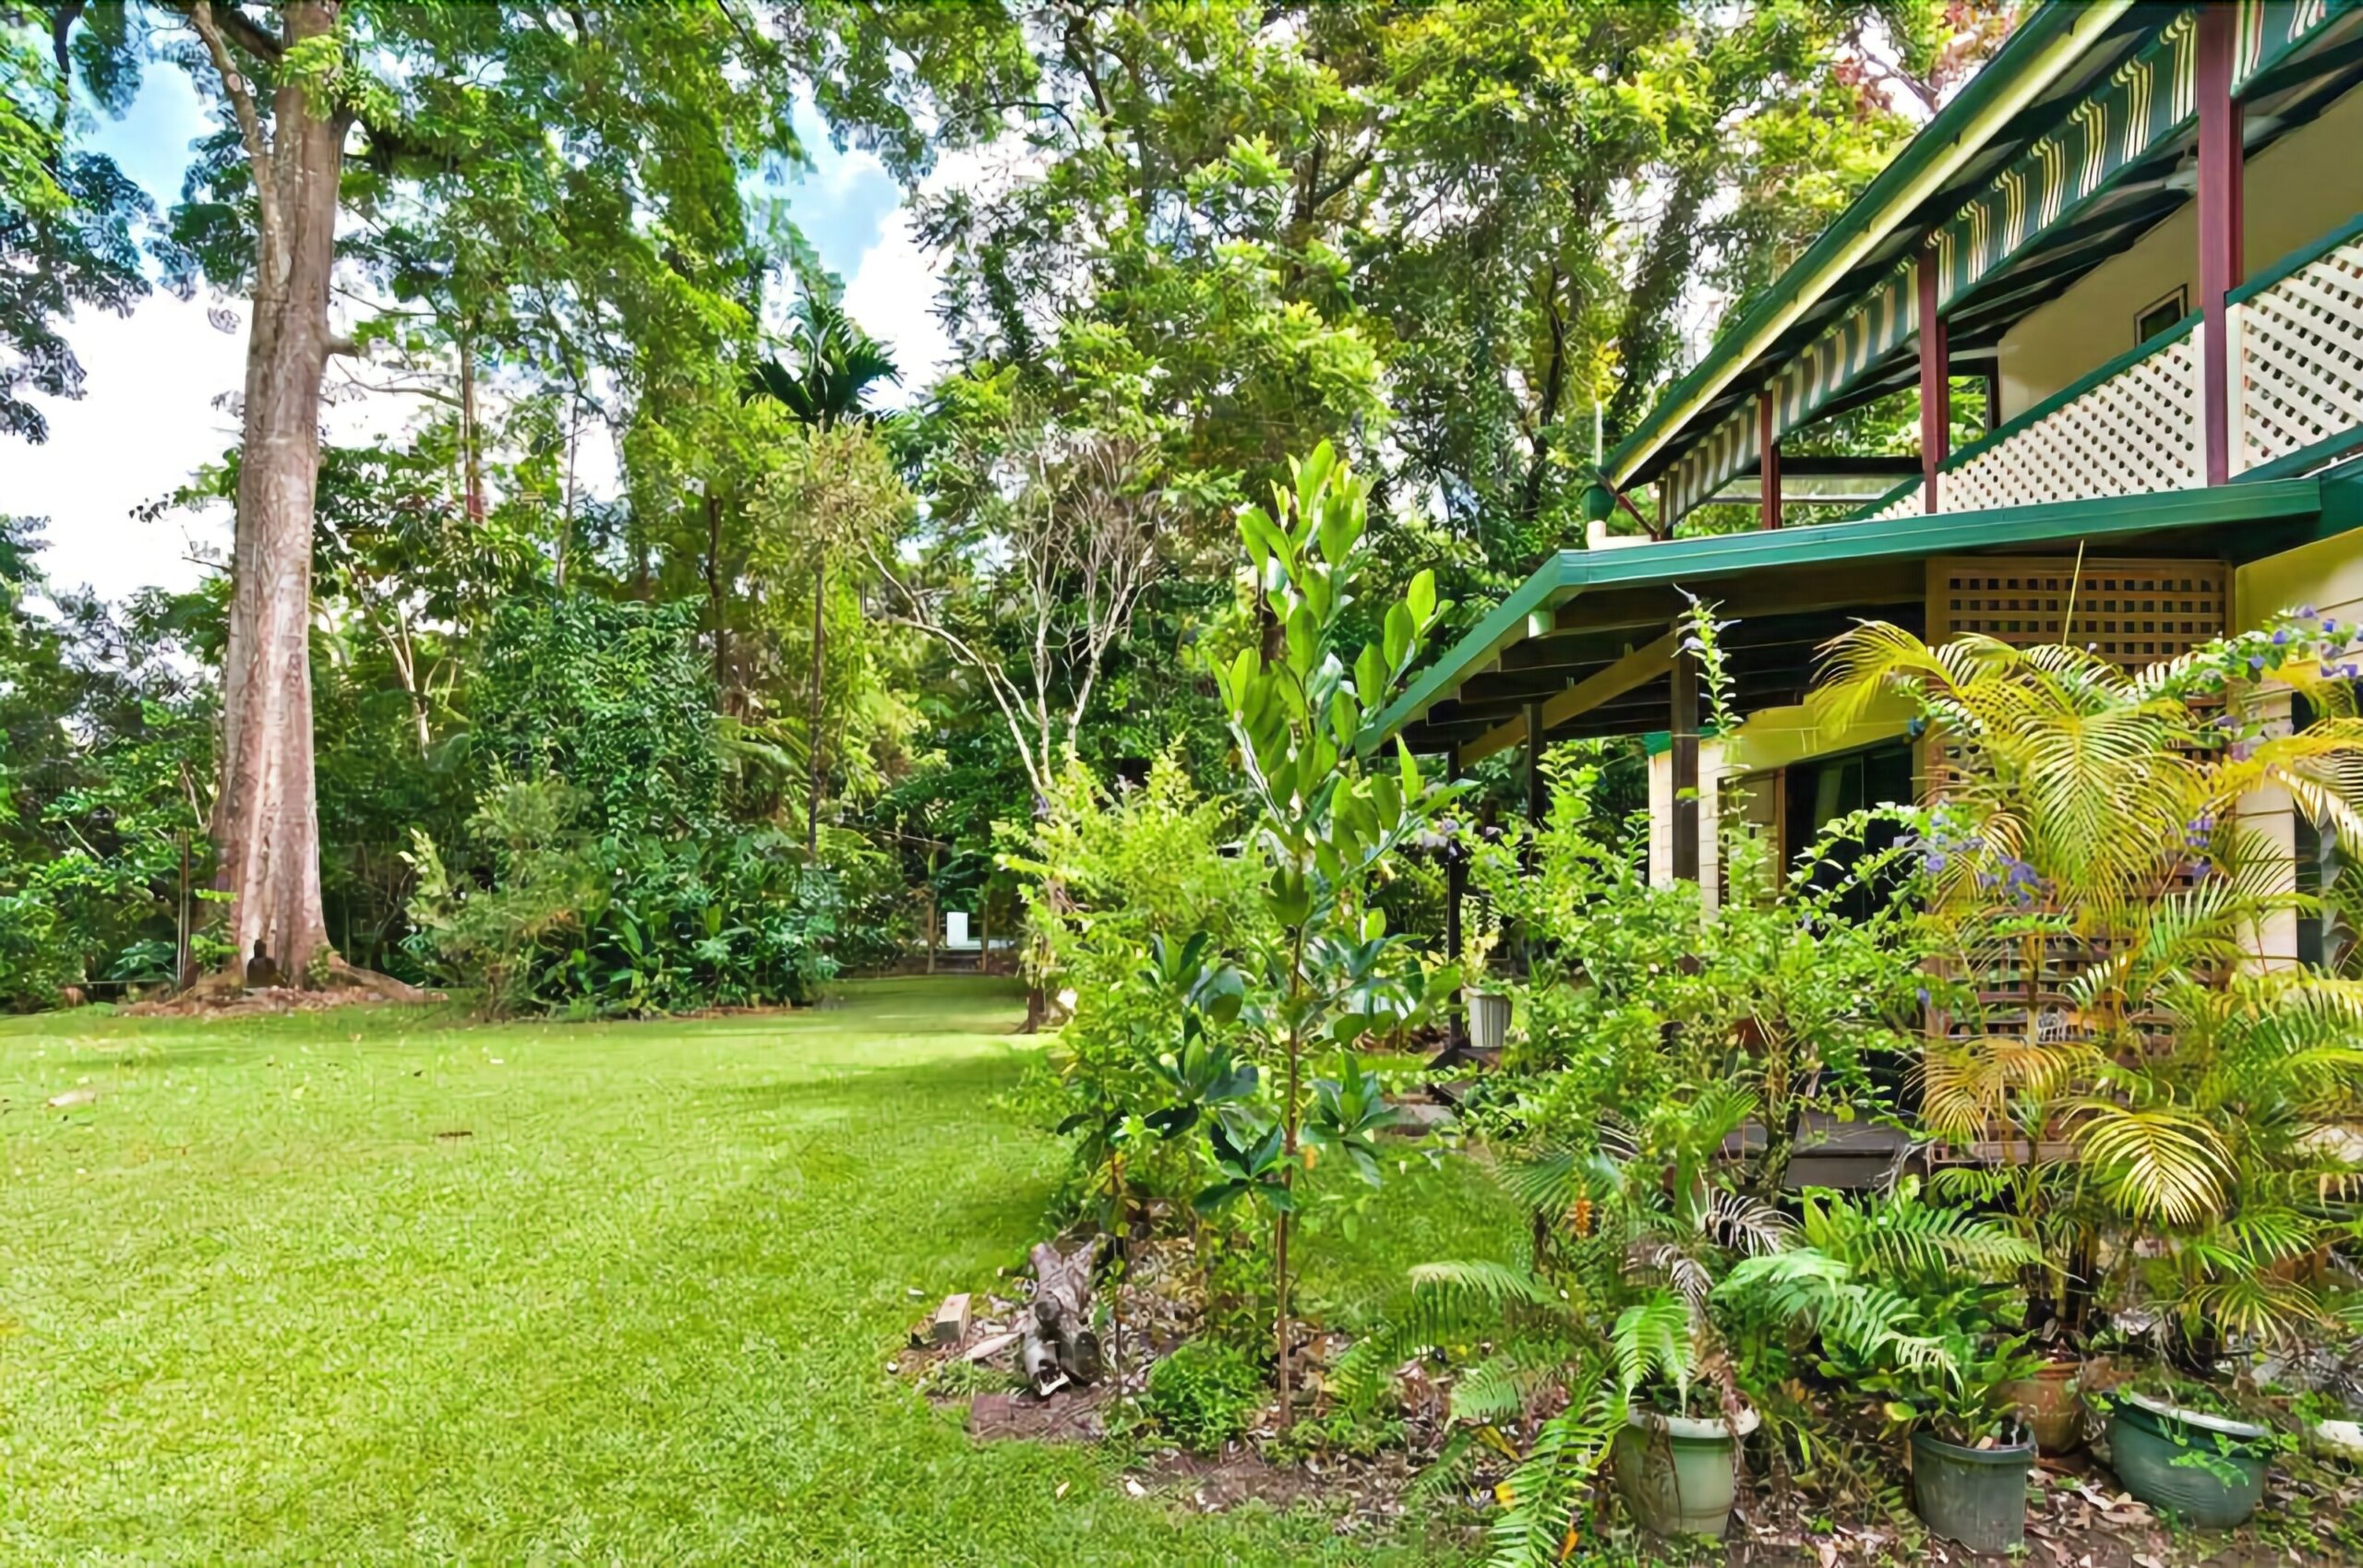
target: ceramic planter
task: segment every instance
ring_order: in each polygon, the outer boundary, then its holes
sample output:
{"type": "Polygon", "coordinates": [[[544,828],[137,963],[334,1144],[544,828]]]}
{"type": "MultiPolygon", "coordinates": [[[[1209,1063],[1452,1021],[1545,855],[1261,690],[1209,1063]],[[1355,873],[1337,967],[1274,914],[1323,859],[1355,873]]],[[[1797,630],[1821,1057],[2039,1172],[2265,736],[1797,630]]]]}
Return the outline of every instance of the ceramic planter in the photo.
{"type": "Polygon", "coordinates": [[[1743,1409],[1732,1421],[1670,1417],[1646,1410],[1632,1410],[1615,1445],[1615,1474],[1620,1493],[1643,1526],[1658,1535],[1723,1535],[1736,1497],[1737,1444],[1759,1424],[1754,1409],[1743,1409]]]}
{"type": "Polygon", "coordinates": [[[2033,1440],[1983,1449],[1961,1446],[1917,1430],[1911,1437],[1915,1510],[1931,1531],[1980,1553],[2013,1551],[2023,1545],[2028,1477],[2038,1454],[2033,1440]]]}
{"type": "Polygon", "coordinates": [[[2085,1415],[2081,1388],[2081,1364],[2065,1360],[2047,1363],[2033,1377],[2015,1381],[2005,1389],[2042,1454],[2056,1455],[2072,1452],[2083,1443],[2085,1415]]]}
{"type": "Polygon", "coordinates": [[[1471,989],[1467,999],[1470,1047],[1477,1051],[1498,1053],[1505,1044],[1511,1018],[1511,999],[1506,994],[1471,989]]]}
{"type": "Polygon", "coordinates": [[[2243,1421],[2182,1408],[2138,1393],[2116,1394],[2107,1429],[2111,1464],[2126,1489],[2143,1502],[2204,1527],[2227,1528],[2242,1524],[2254,1513],[2261,1497],[2269,1459],[2260,1442],[2267,1436],[2265,1429],[2243,1421]]]}

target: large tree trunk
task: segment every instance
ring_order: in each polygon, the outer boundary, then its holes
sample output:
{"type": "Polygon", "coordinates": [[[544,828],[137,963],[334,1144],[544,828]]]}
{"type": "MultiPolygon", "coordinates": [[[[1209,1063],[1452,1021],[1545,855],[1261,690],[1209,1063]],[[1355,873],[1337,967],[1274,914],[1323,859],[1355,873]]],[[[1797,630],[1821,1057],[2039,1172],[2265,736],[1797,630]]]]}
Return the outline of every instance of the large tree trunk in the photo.
{"type": "MultiPolygon", "coordinates": [[[[236,947],[233,970],[241,972],[258,942],[282,976],[302,984],[331,960],[320,892],[308,635],[320,388],[330,344],[328,312],[345,119],[314,115],[301,86],[288,85],[275,95],[269,162],[257,175],[272,179],[279,222],[266,227],[260,246],[246,372],[234,555],[234,588],[226,649],[221,785],[212,824],[236,947]]],[[[285,9],[290,43],[328,31],[335,8],[320,0],[297,0],[285,9]]]]}

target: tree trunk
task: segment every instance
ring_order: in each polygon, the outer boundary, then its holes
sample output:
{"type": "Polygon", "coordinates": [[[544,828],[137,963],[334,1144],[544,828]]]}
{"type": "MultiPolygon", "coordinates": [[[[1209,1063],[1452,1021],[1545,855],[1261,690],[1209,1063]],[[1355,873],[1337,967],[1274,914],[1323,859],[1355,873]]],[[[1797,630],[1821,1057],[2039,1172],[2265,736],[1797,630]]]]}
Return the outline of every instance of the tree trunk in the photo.
{"type": "MultiPolygon", "coordinates": [[[[320,387],[330,345],[328,313],[345,118],[314,115],[302,85],[289,84],[275,95],[270,167],[282,222],[260,250],[246,371],[222,724],[222,784],[213,825],[235,948],[230,963],[239,973],[258,942],[281,974],[300,984],[331,959],[320,893],[308,637],[320,387]]],[[[291,42],[330,30],[335,11],[320,0],[297,0],[285,10],[291,42]]]]}
{"type": "Polygon", "coordinates": [[[1038,1281],[1030,1312],[1022,1325],[1020,1365],[1038,1394],[1049,1394],[1068,1381],[1079,1385],[1098,1381],[1103,1368],[1097,1334],[1091,1329],[1090,1282],[1097,1244],[1088,1240],[1074,1253],[1062,1255],[1052,1242],[1038,1243],[1028,1257],[1038,1281]]]}
{"type": "Polygon", "coordinates": [[[720,567],[721,531],[719,500],[710,483],[704,497],[707,530],[705,569],[714,637],[714,666],[718,711],[729,712],[728,642],[726,616],[726,603],[720,567]]]}
{"type": "Polygon", "coordinates": [[[824,555],[816,561],[810,681],[810,710],[808,744],[810,779],[808,810],[808,860],[817,862],[817,820],[822,795],[823,769],[822,726],[824,712],[824,617],[826,559],[824,555]]]}

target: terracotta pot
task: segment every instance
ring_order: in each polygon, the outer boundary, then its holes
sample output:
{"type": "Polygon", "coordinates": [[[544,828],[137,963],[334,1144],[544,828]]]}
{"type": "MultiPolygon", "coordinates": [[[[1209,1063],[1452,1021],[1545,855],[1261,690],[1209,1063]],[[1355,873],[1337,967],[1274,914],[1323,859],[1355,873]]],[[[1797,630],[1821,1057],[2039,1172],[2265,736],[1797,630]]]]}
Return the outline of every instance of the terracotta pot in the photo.
{"type": "Polygon", "coordinates": [[[2081,1395],[2081,1364],[2064,1360],[2047,1363],[2032,1377],[2007,1384],[2006,1391],[2034,1439],[2041,1454],[2057,1455],[2076,1451],[2084,1442],[2085,1411],[2081,1395]]]}

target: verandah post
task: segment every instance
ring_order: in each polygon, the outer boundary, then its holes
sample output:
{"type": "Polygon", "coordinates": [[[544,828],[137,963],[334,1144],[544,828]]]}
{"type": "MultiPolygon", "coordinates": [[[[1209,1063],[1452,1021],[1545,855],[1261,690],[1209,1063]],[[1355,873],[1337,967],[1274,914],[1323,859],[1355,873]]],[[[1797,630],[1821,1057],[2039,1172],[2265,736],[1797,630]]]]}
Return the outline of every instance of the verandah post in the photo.
{"type": "Polygon", "coordinates": [[[1938,490],[1939,471],[1949,454],[1949,375],[1948,329],[1938,307],[1939,252],[1933,239],[1923,245],[1915,270],[1917,289],[1921,445],[1925,511],[1933,515],[1939,509],[1938,490]]]}
{"type": "Polygon", "coordinates": [[[2225,485],[2231,477],[2230,407],[2237,388],[2231,354],[2227,294],[2242,281],[2244,211],[2242,106],[2233,91],[2237,10],[2230,5],[2208,5],[2201,8],[2197,40],[2196,89],[2199,126],[2197,211],[2201,348],[2201,415],[2204,470],[2208,485],[2225,485]]]}
{"type": "Polygon", "coordinates": [[[1685,645],[1674,653],[1671,670],[1671,737],[1672,824],[1671,869],[1673,879],[1696,882],[1699,880],[1701,860],[1700,820],[1700,754],[1697,700],[1699,674],[1697,654],[1685,645]]]}
{"type": "Polygon", "coordinates": [[[1781,528],[1782,509],[1781,460],[1775,426],[1775,403],[1772,388],[1769,387],[1758,397],[1759,478],[1759,525],[1767,531],[1781,528]]]}

